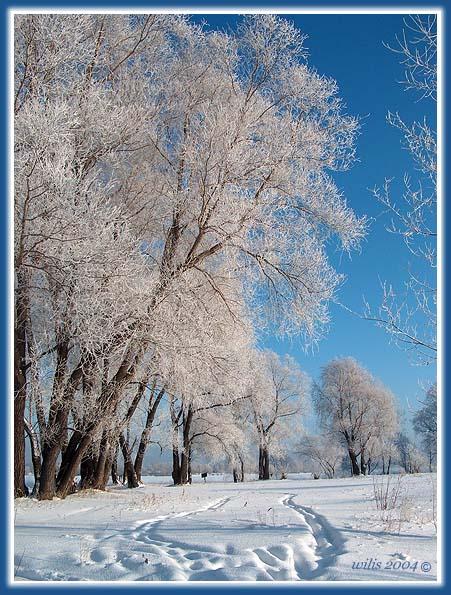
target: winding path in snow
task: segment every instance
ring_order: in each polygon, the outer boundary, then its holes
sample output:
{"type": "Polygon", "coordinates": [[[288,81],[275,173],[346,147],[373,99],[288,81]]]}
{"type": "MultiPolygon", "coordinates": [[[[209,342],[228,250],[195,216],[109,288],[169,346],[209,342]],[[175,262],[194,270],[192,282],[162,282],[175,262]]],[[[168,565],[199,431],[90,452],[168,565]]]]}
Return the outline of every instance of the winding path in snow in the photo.
{"type": "Polygon", "coordinates": [[[327,569],[335,564],[338,556],[346,552],[344,545],[345,541],[339,530],[335,528],[329,523],[325,517],[316,512],[311,508],[297,504],[294,500],[296,496],[294,494],[285,496],[282,500],[283,505],[295,511],[309,527],[314,540],[314,553],[315,563],[308,576],[303,575],[302,578],[312,579],[320,577],[327,569]]]}
{"type": "Polygon", "coordinates": [[[311,580],[323,577],[328,568],[335,564],[337,556],[344,552],[343,540],[339,532],[330,525],[325,518],[311,509],[296,503],[294,494],[286,494],[278,498],[277,514],[283,516],[283,522],[269,521],[270,515],[257,522],[252,522],[245,513],[247,504],[241,494],[218,499],[199,509],[169,514],[138,522],[127,534],[106,536],[90,554],[92,562],[103,563],[106,571],[114,580],[131,573],[140,575],[135,580],[190,581],[226,581],[235,580],[290,581],[311,580]]]}
{"type": "Polygon", "coordinates": [[[431,520],[425,526],[424,515],[429,512],[430,477],[406,478],[415,498],[415,515],[399,535],[388,531],[379,522],[377,514],[368,509],[367,497],[372,495],[372,480],[364,478],[317,481],[301,478],[279,481],[234,483],[217,480],[180,489],[165,484],[167,480],[151,481],[137,491],[114,486],[106,492],[81,492],[61,501],[34,501],[26,498],[15,501],[14,565],[12,569],[16,580],[87,581],[272,581],[361,580],[436,580],[436,540],[431,520]],[[431,572],[413,572],[401,568],[397,570],[353,569],[353,561],[375,555],[380,560],[417,560],[432,563],[431,572]]]}

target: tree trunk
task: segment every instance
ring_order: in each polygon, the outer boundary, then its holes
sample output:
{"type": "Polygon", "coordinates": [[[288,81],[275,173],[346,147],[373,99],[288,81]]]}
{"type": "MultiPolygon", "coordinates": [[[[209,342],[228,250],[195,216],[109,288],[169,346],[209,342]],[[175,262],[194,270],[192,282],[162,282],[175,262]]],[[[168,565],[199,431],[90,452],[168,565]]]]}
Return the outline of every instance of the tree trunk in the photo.
{"type": "Polygon", "coordinates": [[[160,390],[154,402],[153,399],[154,387],[150,394],[145,426],[142,432],[140,441],[134,463],[135,471],[139,482],[142,482],[142,470],[143,462],[148,443],[149,443],[152,427],[157,410],[165,391],[164,387],[160,390]]]}
{"type": "Polygon", "coordinates": [[[234,483],[238,483],[238,472],[236,468],[234,466],[233,471],[233,479],[234,483]]]}
{"type": "Polygon", "coordinates": [[[23,497],[28,495],[28,489],[25,482],[25,432],[24,419],[26,406],[27,388],[25,365],[26,353],[26,323],[28,315],[28,303],[25,279],[24,275],[18,271],[16,274],[17,284],[15,300],[14,341],[14,497],[23,497]]]}
{"type": "MultiPolygon", "coordinates": [[[[56,489],[57,495],[63,498],[70,492],[78,468],[84,455],[91,444],[93,438],[98,432],[104,418],[108,419],[113,415],[124,389],[135,377],[137,364],[142,357],[142,352],[137,352],[133,355],[127,353],[113,378],[109,381],[107,385],[102,387],[101,393],[97,401],[97,408],[103,415],[91,421],[84,430],[83,434],[79,431],[74,431],[63,455],[62,463],[58,475],[56,489]]],[[[83,370],[81,363],[74,371],[68,384],[72,393],[76,391],[83,370]]],[[[41,492],[43,480],[43,469],[41,475],[41,492]]],[[[144,350],[147,344],[143,344],[140,350],[144,350]]],[[[56,465],[57,452],[55,460],[56,465]]]]}
{"type": "Polygon", "coordinates": [[[100,445],[99,453],[95,469],[93,483],[93,487],[97,489],[104,490],[109,476],[110,464],[109,460],[110,454],[110,449],[108,444],[107,437],[105,431],[104,432],[100,445]],[[108,465],[108,470],[105,469],[108,465]]]}
{"type": "Polygon", "coordinates": [[[39,492],[39,498],[42,500],[52,499],[56,491],[56,484],[57,462],[59,451],[59,446],[57,445],[49,446],[46,444],[43,449],[42,455],[41,478],[39,492]]]}
{"type": "Polygon", "coordinates": [[[119,437],[119,442],[122,450],[124,461],[124,478],[126,478],[128,488],[135,488],[139,487],[139,483],[135,472],[128,443],[125,438],[122,432],[119,437]]]}
{"type": "Polygon", "coordinates": [[[270,479],[270,474],[269,453],[267,449],[268,448],[265,448],[263,454],[263,479],[266,480],[270,479]]]}
{"type": "Polygon", "coordinates": [[[193,411],[190,405],[184,417],[183,430],[183,449],[181,457],[180,472],[180,483],[183,484],[189,483],[189,467],[191,446],[190,443],[190,435],[191,425],[193,417],[193,411]]]}
{"type": "Polygon", "coordinates": [[[363,447],[362,446],[360,453],[360,471],[362,475],[366,475],[367,473],[367,463],[365,459],[365,451],[363,447]]]}
{"type": "Polygon", "coordinates": [[[83,437],[83,433],[79,430],[75,430],[72,435],[66,447],[66,448],[62,454],[62,458],[56,481],[57,485],[60,482],[62,477],[65,473],[70,467],[77,453],[77,449],[83,437]]]}
{"type": "Polygon", "coordinates": [[[83,457],[92,443],[93,435],[93,431],[89,431],[83,435],[83,436],[74,450],[74,454],[70,459],[64,469],[59,469],[56,493],[59,498],[64,498],[72,491],[76,472],[81,463],[83,457]]]}
{"type": "Polygon", "coordinates": [[[117,465],[118,467],[118,447],[116,446],[114,450],[112,463],[111,470],[111,476],[112,482],[114,485],[118,485],[119,481],[118,474],[117,465]]]}
{"type": "Polygon", "coordinates": [[[80,468],[80,488],[84,489],[92,487],[95,479],[96,458],[91,451],[82,458],[80,468]]]}
{"type": "Polygon", "coordinates": [[[172,478],[175,486],[176,485],[180,485],[181,483],[181,476],[179,456],[179,451],[177,446],[173,444],[172,453],[173,466],[172,473],[172,478]]]}
{"type": "Polygon", "coordinates": [[[170,395],[170,412],[172,428],[172,477],[174,485],[180,485],[181,481],[181,474],[179,454],[179,435],[178,416],[176,412],[175,407],[174,398],[170,395]]]}
{"type": "Polygon", "coordinates": [[[39,491],[41,470],[41,454],[40,443],[39,438],[34,430],[28,420],[24,419],[24,426],[30,441],[31,450],[34,475],[34,486],[31,494],[33,498],[36,497],[39,491]]]}
{"type": "Polygon", "coordinates": [[[348,447],[348,452],[350,460],[351,466],[351,472],[352,476],[356,476],[360,475],[360,471],[357,459],[357,456],[354,449],[352,447],[348,447]]]}
{"type": "Polygon", "coordinates": [[[115,454],[115,448],[111,446],[108,449],[108,453],[106,457],[103,474],[102,482],[98,485],[98,489],[105,490],[108,483],[109,478],[112,474],[112,470],[113,462],[115,454]]]}
{"type": "Polygon", "coordinates": [[[192,484],[192,450],[190,445],[189,449],[188,458],[188,483],[191,484],[192,484]]]}
{"type": "Polygon", "coordinates": [[[240,478],[240,482],[244,482],[245,473],[244,470],[244,460],[243,460],[240,455],[239,459],[240,461],[240,469],[241,473],[240,478]]]}
{"type": "Polygon", "coordinates": [[[259,479],[264,480],[270,479],[270,473],[269,454],[267,446],[261,445],[259,449],[259,479]]]}
{"type": "Polygon", "coordinates": [[[387,475],[391,474],[390,473],[391,461],[391,456],[390,456],[388,461],[387,470],[387,475]]]}
{"type": "MultiPolygon", "coordinates": [[[[84,369],[87,363],[83,357],[72,373],[65,386],[63,388],[68,351],[67,344],[63,344],[58,347],[57,354],[57,363],[52,391],[52,399],[49,413],[49,417],[42,455],[42,464],[39,496],[41,500],[54,498],[59,481],[56,477],[57,465],[57,460],[61,450],[62,440],[65,436],[71,404],[76,391],[84,373],[84,369]]],[[[62,475],[70,463],[69,456],[73,451],[73,444],[74,440],[78,441],[81,435],[80,431],[74,431],[64,451],[58,476],[62,475]]],[[[74,470],[78,468],[81,458],[78,462],[74,470]]]]}

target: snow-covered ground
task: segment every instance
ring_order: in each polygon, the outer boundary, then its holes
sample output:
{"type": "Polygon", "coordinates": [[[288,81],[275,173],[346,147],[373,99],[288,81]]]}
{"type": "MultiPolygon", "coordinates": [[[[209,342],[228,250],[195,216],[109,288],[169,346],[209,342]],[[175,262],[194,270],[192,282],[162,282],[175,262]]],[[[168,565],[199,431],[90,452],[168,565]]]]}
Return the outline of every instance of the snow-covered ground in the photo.
{"type": "MultiPolygon", "coordinates": [[[[145,478],[147,485],[135,490],[111,486],[107,492],[89,491],[75,494],[64,500],[44,501],[21,499],[15,501],[14,580],[190,581],[409,580],[437,580],[437,552],[433,497],[435,493],[435,475],[422,474],[402,477],[395,510],[382,513],[375,508],[372,477],[319,480],[290,476],[288,480],[250,481],[237,485],[221,477],[209,476],[206,484],[198,480],[189,487],[171,487],[169,478],[145,478]]],[[[393,478],[390,490],[398,479],[393,478]]]]}

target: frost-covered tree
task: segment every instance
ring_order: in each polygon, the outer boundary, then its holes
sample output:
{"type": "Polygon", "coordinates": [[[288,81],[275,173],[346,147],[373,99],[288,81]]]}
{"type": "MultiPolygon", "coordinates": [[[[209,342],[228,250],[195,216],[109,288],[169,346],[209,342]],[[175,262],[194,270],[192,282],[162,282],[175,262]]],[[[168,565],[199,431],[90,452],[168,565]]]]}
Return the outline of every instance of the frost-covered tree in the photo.
{"type": "Polygon", "coordinates": [[[424,450],[427,455],[429,463],[429,471],[432,471],[433,466],[436,462],[437,452],[437,385],[434,383],[428,390],[426,394],[426,398],[421,407],[414,415],[413,420],[413,426],[416,433],[420,434],[424,450]]]}
{"type": "Polygon", "coordinates": [[[392,465],[396,462],[397,458],[396,435],[397,437],[398,423],[389,431],[381,434],[377,433],[368,440],[365,451],[366,453],[366,471],[368,474],[373,473],[389,474],[392,469],[392,465]]]}
{"type": "Polygon", "coordinates": [[[246,420],[245,401],[237,400],[227,405],[221,406],[220,410],[210,407],[197,412],[194,416],[190,441],[193,454],[203,455],[211,463],[216,463],[225,459],[232,470],[234,482],[244,481],[245,475],[245,466],[249,459],[249,451],[251,434],[246,420]]]}
{"type": "Polygon", "coordinates": [[[387,388],[377,381],[373,381],[367,389],[365,398],[369,400],[371,405],[364,415],[365,419],[360,428],[359,449],[360,447],[360,470],[363,475],[369,473],[376,462],[376,457],[380,452],[383,443],[388,440],[393,439],[398,429],[398,421],[396,409],[395,397],[387,388]]]}
{"type": "MultiPolygon", "coordinates": [[[[410,155],[417,179],[409,174],[404,174],[404,189],[401,197],[394,197],[391,187],[392,179],[386,179],[382,188],[375,188],[373,194],[391,218],[386,230],[399,236],[404,243],[412,260],[408,267],[409,275],[403,291],[388,282],[383,282],[383,299],[378,311],[374,313],[368,303],[366,309],[366,317],[373,320],[387,331],[396,344],[414,354],[414,361],[427,364],[435,361],[437,352],[437,288],[436,269],[437,237],[437,135],[435,123],[429,124],[426,118],[408,124],[399,113],[389,113],[387,119],[389,124],[401,132],[403,146],[410,155]]],[[[405,70],[404,86],[420,99],[431,102],[434,109],[437,101],[437,26],[435,15],[412,15],[405,19],[405,28],[393,46],[386,46],[398,55],[405,70]]]]}
{"type": "Polygon", "coordinates": [[[327,262],[326,243],[334,235],[346,250],[355,247],[364,234],[366,222],[355,217],[330,176],[330,172],[347,169],[353,161],[357,120],[345,114],[335,82],[317,74],[306,62],[302,34],[286,20],[269,15],[247,16],[235,34],[208,33],[185,18],[167,15],[19,15],[15,23],[15,494],[24,494],[24,416],[26,399],[31,397],[30,378],[41,378],[32,396],[42,442],[41,499],[67,495],[80,464],[111,433],[110,428],[126,414],[134,399],[133,386],[150,360],[167,369],[150,370],[166,382],[172,363],[178,360],[180,385],[168,389],[187,402],[209,394],[186,386],[186,379],[196,375],[196,355],[202,370],[217,366],[217,357],[195,343],[224,319],[247,317],[251,307],[260,330],[270,324],[282,334],[300,334],[315,341],[328,319],[327,304],[342,279],[327,262]],[[195,313],[207,310],[213,294],[216,311],[210,324],[195,313]],[[187,334],[186,320],[193,322],[187,334]]]}
{"type": "Polygon", "coordinates": [[[336,470],[340,467],[346,452],[341,443],[334,437],[326,435],[309,436],[307,435],[302,437],[296,451],[303,459],[307,467],[316,475],[324,474],[327,478],[331,479],[335,477],[336,470]]]}
{"type": "Polygon", "coordinates": [[[367,472],[367,446],[373,438],[390,435],[396,427],[396,410],[392,393],[375,380],[367,370],[360,366],[356,360],[349,358],[333,359],[322,370],[320,382],[314,385],[313,395],[315,408],[323,428],[333,436],[341,439],[346,447],[350,460],[352,476],[367,472]]]}
{"type": "Polygon", "coordinates": [[[91,379],[102,377],[103,362],[118,350],[118,339],[129,325],[131,318],[144,316],[142,287],[146,272],[138,238],[134,236],[122,214],[109,199],[113,186],[112,172],[115,161],[140,140],[140,125],[149,119],[144,99],[148,86],[146,77],[130,64],[143,50],[147,52],[151,62],[162,39],[162,18],[151,16],[132,19],[97,15],[20,15],[15,18],[15,310],[15,411],[16,495],[20,487],[23,460],[21,456],[23,402],[27,387],[27,358],[38,360],[46,377],[52,369],[53,379],[47,401],[47,420],[40,415],[40,428],[43,438],[43,454],[40,495],[46,497],[53,495],[55,488],[56,462],[66,440],[69,413],[74,395],[82,384],[86,395],[96,389],[91,379]]]}
{"type": "Polygon", "coordinates": [[[170,415],[172,423],[173,479],[176,484],[185,483],[189,480],[189,470],[194,447],[211,441],[213,434],[217,436],[215,451],[227,442],[225,438],[226,430],[222,428],[221,417],[230,430],[232,423],[228,409],[232,406],[243,401],[248,397],[247,388],[248,373],[247,368],[248,355],[253,343],[253,332],[249,320],[237,300],[230,299],[230,309],[221,317],[223,306],[222,300],[234,289],[222,284],[222,297],[207,283],[205,287],[205,298],[202,309],[195,301],[191,307],[184,310],[183,320],[177,321],[172,338],[177,342],[177,349],[165,351],[166,356],[159,366],[159,372],[165,380],[167,393],[170,399],[170,415]]]}
{"type": "Polygon", "coordinates": [[[283,451],[283,442],[289,433],[290,427],[293,417],[297,416],[297,430],[299,426],[299,418],[306,412],[305,399],[308,388],[308,381],[306,376],[299,368],[298,364],[287,354],[283,359],[269,349],[255,354],[251,367],[253,371],[253,381],[250,388],[253,421],[259,447],[259,479],[265,480],[270,478],[270,465],[271,455],[280,455],[283,451]]]}
{"type": "Polygon", "coordinates": [[[410,438],[405,433],[401,432],[396,436],[396,444],[398,451],[398,455],[399,463],[406,473],[418,473],[425,469],[428,464],[428,462],[424,454],[419,449],[415,447],[410,438]]]}

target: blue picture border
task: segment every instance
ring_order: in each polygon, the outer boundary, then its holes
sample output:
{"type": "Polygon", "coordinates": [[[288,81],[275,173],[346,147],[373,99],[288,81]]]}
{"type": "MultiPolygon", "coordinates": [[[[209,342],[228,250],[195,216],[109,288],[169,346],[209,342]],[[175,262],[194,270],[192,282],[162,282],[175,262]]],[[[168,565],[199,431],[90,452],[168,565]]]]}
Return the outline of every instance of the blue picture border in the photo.
{"type": "MultiPolygon", "coordinates": [[[[39,8],[49,10],[53,8],[78,9],[135,9],[140,8],[144,10],[179,9],[188,12],[192,9],[210,11],[223,9],[236,12],[262,8],[274,8],[288,12],[292,9],[334,9],[338,8],[357,9],[413,9],[441,9],[443,13],[443,57],[449,56],[450,49],[447,34],[449,27],[449,19],[446,3],[427,0],[417,2],[397,1],[359,2],[351,0],[340,2],[332,0],[325,2],[285,0],[281,5],[275,2],[214,3],[205,1],[190,2],[180,1],[176,3],[160,2],[155,3],[133,0],[128,4],[122,1],[70,2],[44,0],[40,2],[35,0],[10,2],[1,0],[0,7],[1,80],[2,84],[1,121],[2,142],[1,169],[0,233],[1,253],[0,265],[2,274],[0,327],[1,371],[1,469],[0,492],[2,501],[1,562],[0,589],[2,593],[17,590],[24,594],[40,589],[55,591],[79,589],[86,593],[102,590],[129,590],[138,587],[138,583],[94,585],[83,583],[75,585],[62,582],[51,584],[23,583],[9,584],[9,509],[12,490],[8,473],[11,439],[9,415],[13,392],[10,383],[10,369],[12,357],[10,346],[11,291],[10,280],[9,227],[12,214],[9,202],[8,157],[9,144],[8,99],[8,28],[9,10],[14,9],[39,8]]],[[[443,500],[442,523],[443,536],[442,567],[442,584],[411,585],[408,581],[391,585],[382,584],[374,585],[337,585],[304,583],[281,585],[254,583],[247,585],[230,583],[206,584],[182,584],[140,583],[139,588],[147,588],[157,595],[169,591],[232,589],[237,594],[251,590],[275,590],[279,592],[287,592],[297,588],[305,593],[320,590],[344,589],[377,591],[381,589],[411,589],[416,592],[443,591],[447,588],[447,558],[446,537],[449,528],[446,512],[447,490],[447,433],[448,411],[447,402],[448,394],[447,353],[448,319],[447,314],[448,276],[446,272],[451,241],[451,234],[445,232],[451,223],[447,200],[446,173],[450,165],[446,148],[448,135],[448,116],[446,108],[447,84],[449,80],[449,61],[445,57],[443,70],[444,82],[442,138],[443,142],[443,191],[442,286],[442,407],[440,413],[442,420],[442,496],[443,500]]]]}

